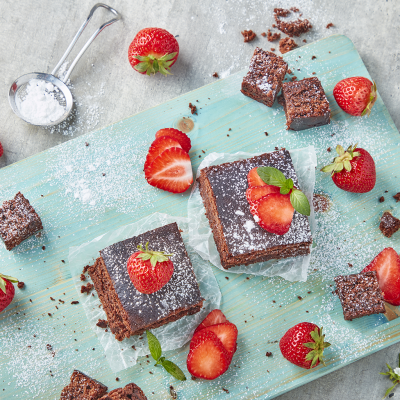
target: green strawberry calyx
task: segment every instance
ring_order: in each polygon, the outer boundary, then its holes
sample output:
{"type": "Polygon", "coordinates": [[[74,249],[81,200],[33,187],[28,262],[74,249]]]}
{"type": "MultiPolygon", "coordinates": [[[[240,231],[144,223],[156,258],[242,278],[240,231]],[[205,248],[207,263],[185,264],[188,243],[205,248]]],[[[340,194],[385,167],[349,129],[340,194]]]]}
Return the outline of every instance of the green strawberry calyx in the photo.
{"type": "Polygon", "coordinates": [[[367,115],[369,117],[373,106],[375,103],[377,99],[377,89],[375,81],[373,81],[373,86],[372,84],[371,89],[369,101],[366,107],[361,114],[361,116],[367,115]]]}
{"type": "Polygon", "coordinates": [[[137,247],[140,252],[136,257],[141,259],[145,261],[149,259],[151,264],[154,268],[156,266],[157,262],[164,262],[169,260],[169,257],[173,256],[173,254],[165,254],[165,252],[161,251],[152,251],[148,249],[148,246],[149,242],[147,242],[144,249],[142,245],[141,244],[137,246],[137,247]]]}
{"type": "Polygon", "coordinates": [[[280,193],[284,195],[290,193],[290,201],[294,209],[298,212],[303,215],[310,216],[311,209],[310,208],[310,204],[305,194],[300,190],[294,187],[293,181],[291,178],[287,179],[281,171],[275,168],[271,167],[258,167],[257,172],[260,177],[266,184],[279,187],[280,189],[280,193]]]}
{"type": "Polygon", "coordinates": [[[322,172],[329,172],[332,176],[336,173],[345,170],[350,172],[352,168],[350,161],[357,157],[361,155],[360,153],[355,151],[357,144],[353,145],[350,145],[346,151],[345,151],[341,145],[337,145],[336,150],[339,156],[334,159],[333,163],[326,166],[321,169],[322,172]]]}
{"type": "Polygon", "coordinates": [[[312,361],[310,368],[312,368],[316,365],[318,361],[325,365],[323,354],[324,349],[330,346],[331,344],[325,341],[325,336],[322,332],[323,328],[316,327],[314,331],[310,332],[310,335],[315,342],[304,343],[303,345],[311,350],[306,356],[306,361],[312,361]]]}
{"type": "Polygon", "coordinates": [[[133,57],[140,61],[140,62],[134,66],[134,69],[141,73],[145,73],[150,76],[150,75],[155,74],[159,72],[164,75],[173,75],[169,72],[170,66],[174,63],[174,59],[178,53],[176,52],[165,54],[165,55],[159,58],[153,55],[143,56],[137,55],[133,57]]]}
{"type": "Polygon", "coordinates": [[[6,280],[7,280],[13,283],[17,283],[20,282],[16,278],[6,275],[0,273],[0,290],[2,290],[6,295],[6,280]]]}

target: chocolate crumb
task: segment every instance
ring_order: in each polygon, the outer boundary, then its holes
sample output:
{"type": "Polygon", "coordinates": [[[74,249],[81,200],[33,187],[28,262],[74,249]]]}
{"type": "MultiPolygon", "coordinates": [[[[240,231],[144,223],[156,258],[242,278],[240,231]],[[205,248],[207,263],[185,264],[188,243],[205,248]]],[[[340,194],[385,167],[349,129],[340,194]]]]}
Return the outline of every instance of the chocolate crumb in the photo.
{"type": "MultiPolygon", "coordinates": [[[[317,74],[315,73],[317,72],[312,72],[313,75],[317,74]]],[[[331,136],[333,136],[332,134],[331,136]]]]}
{"type": "Polygon", "coordinates": [[[83,274],[80,275],[80,280],[83,281],[87,280],[86,279],[86,276],[83,274]]]}
{"type": "Polygon", "coordinates": [[[177,399],[177,394],[173,386],[171,384],[169,388],[169,389],[171,397],[173,398],[171,399],[177,399]]]}
{"type": "Polygon", "coordinates": [[[297,80],[297,77],[295,76],[294,75],[291,79],[291,81],[293,81],[297,80]]]}
{"type": "Polygon", "coordinates": [[[267,38],[269,42],[272,42],[278,40],[281,38],[281,34],[279,33],[273,33],[269,30],[268,29],[267,38]]]}
{"type": "Polygon", "coordinates": [[[334,24],[332,23],[328,23],[326,27],[326,29],[328,29],[334,26],[334,24]]]}
{"type": "Polygon", "coordinates": [[[262,31],[261,36],[266,37],[267,36],[265,32],[263,32],[262,31]]]}
{"type": "Polygon", "coordinates": [[[301,296],[297,296],[299,300],[302,300],[302,297],[301,296]]]}
{"type": "Polygon", "coordinates": [[[266,356],[269,357],[273,356],[272,355],[272,352],[266,352],[266,356]]]}
{"type": "Polygon", "coordinates": [[[229,128],[228,131],[231,131],[231,128],[229,128]]]}
{"type": "Polygon", "coordinates": [[[217,72],[214,72],[212,76],[216,78],[219,78],[219,76],[217,72]]]}
{"type": "Polygon", "coordinates": [[[90,292],[94,287],[94,286],[91,282],[87,283],[87,285],[82,285],[81,287],[81,291],[82,295],[84,293],[89,294],[90,292]]]}
{"type": "Polygon", "coordinates": [[[72,301],[71,304],[74,305],[79,304],[79,301],[72,301]]]}
{"type": "Polygon", "coordinates": [[[61,260],[62,263],[65,263],[65,260],[61,260]]]}
{"type": "Polygon", "coordinates": [[[24,282],[18,282],[17,287],[20,289],[24,288],[24,284],[25,286],[24,282]]]}
{"type": "Polygon", "coordinates": [[[310,291],[306,292],[309,294],[312,292],[310,291]]]}
{"type": "Polygon", "coordinates": [[[385,201],[384,195],[383,197],[382,195],[379,199],[380,204],[381,203],[385,201]]]}
{"type": "Polygon", "coordinates": [[[264,132],[265,136],[268,136],[268,132],[264,132]]]}
{"type": "Polygon", "coordinates": [[[313,60],[317,58],[316,57],[314,54],[311,59],[313,60]]]}
{"type": "Polygon", "coordinates": [[[85,146],[88,147],[89,145],[89,143],[87,142],[85,142],[85,146]]]}
{"type": "Polygon", "coordinates": [[[227,393],[229,394],[230,393],[228,389],[222,387],[222,390],[227,393]]]}
{"type": "Polygon", "coordinates": [[[399,202],[400,200],[400,192],[397,193],[397,194],[392,197],[397,201],[395,202],[399,202]]]}
{"type": "Polygon", "coordinates": [[[275,48],[272,48],[269,50],[274,51],[275,51],[275,48]]]}
{"type": "Polygon", "coordinates": [[[229,280],[229,277],[225,277],[226,280],[229,280]]]}
{"type": "Polygon", "coordinates": [[[44,246],[42,246],[42,250],[45,250],[47,248],[44,246]]]}
{"type": "Polygon", "coordinates": [[[329,152],[331,152],[331,147],[328,147],[327,150],[329,152]]]}
{"type": "Polygon", "coordinates": [[[46,348],[48,351],[52,351],[53,349],[51,345],[49,343],[48,345],[47,343],[46,348]]]}
{"type": "Polygon", "coordinates": [[[303,34],[308,32],[312,27],[311,23],[306,19],[303,20],[299,19],[290,22],[284,21],[280,19],[281,16],[286,17],[290,12],[289,10],[279,9],[274,9],[274,18],[278,29],[282,32],[286,34],[290,37],[296,36],[297,37],[303,34]]]}
{"type": "Polygon", "coordinates": [[[275,8],[274,10],[274,14],[276,14],[276,16],[283,17],[287,17],[290,12],[289,10],[281,8],[275,8]]]}
{"type": "Polygon", "coordinates": [[[351,268],[354,266],[350,263],[348,263],[348,266],[351,268]]]}
{"type": "Polygon", "coordinates": [[[245,30],[240,33],[242,34],[244,38],[244,42],[249,42],[255,39],[256,35],[252,30],[245,30]]]}
{"type": "Polygon", "coordinates": [[[227,138],[228,137],[231,135],[227,134],[227,138]]]}
{"type": "Polygon", "coordinates": [[[302,42],[307,43],[307,40],[305,39],[302,40],[304,41],[302,42]]]}
{"type": "Polygon", "coordinates": [[[107,328],[108,324],[107,320],[101,319],[100,318],[96,324],[96,326],[97,326],[104,329],[107,328]]]}
{"type": "Polygon", "coordinates": [[[197,378],[196,377],[192,375],[191,378],[191,380],[196,380],[197,378]]]}
{"type": "Polygon", "coordinates": [[[50,313],[47,314],[51,317],[53,315],[50,313]]]}
{"type": "Polygon", "coordinates": [[[53,297],[50,297],[51,302],[52,301],[56,301],[55,300],[53,297]]]}
{"type": "Polygon", "coordinates": [[[282,54],[284,54],[292,50],[297,47],[297,45],[294,41],[294,40],[288,37],[281,39],[279,43],[279,49],[282,54]]]}
{"type": "Polygon", "coordinates": [[[116,381],[118,382],[120,380],[119,377],[116,377],[116,381]]]}
{"type": "Polygon", "coordinates": [[[104,173],[102,173],[102,176],[106,176],[106,174],[104,173]]]}

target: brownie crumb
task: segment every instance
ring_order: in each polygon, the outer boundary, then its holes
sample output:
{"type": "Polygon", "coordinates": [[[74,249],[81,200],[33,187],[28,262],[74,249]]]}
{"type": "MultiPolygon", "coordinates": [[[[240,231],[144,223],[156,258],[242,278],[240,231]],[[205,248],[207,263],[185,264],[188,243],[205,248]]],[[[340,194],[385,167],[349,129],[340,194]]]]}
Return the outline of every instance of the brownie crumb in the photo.
{"type": "Polygon", "coordinates": [[[290,10],[294,12],[299,12],[300,10],[299,9],[295,7],[291,7],[290,10]]]}
{"type": "Polygon", "coordinates": [[[334,26],[334,24],[332,23],[328,23],[326,27],[326,29],[328,29],[334,26]]]}
{"type": "Polygon", "coordinates": [[[88,147],[89,145],[89,143],[87,142],[85,142],[85,146],[88,147]]]}
{"type": "Polygon", "coordinates": [[[302,300],[302,297],[301,296],[297,296],[299,300],[302,300]]]}
{"type": "Polygon", "coordinates": [[[48,345],[47,343],[46,348],[48,351],[52,351],[53,349],[51,345],[49,343],[48,345]]]}
{"type": "Polygon", "coordinates": [[[119,377],[116,377],[116,381],[118,382],[120,380],[119,377]]]}
{"type": "Polygon", "coordinates": [[[400,229],[400,220],[392,215],[390,212],[386,212],[382,215],[379,227],[379,228],[383,234],[385,236],[389,238],[400,229]]]}
{"type": "Polygon", "coordinates": [[[197,116],[197,109],[196,105],[194,105],[191,103],[189,103],[189,107],[191,111],[191,114],[196,114],[197,116]]]}
{"type": "Polygon", "coordinates": [[[17,287],[20,289],[24,288],[24,284],[25,286],[24,282],[18,282],[17,287]]]}
{"type": "Polygon", "coordinates": [[[297,77],[295,76],[294,75],[291,79],[291,81],[293,81],[297,80],[297,77]]]}
{"type": "Polygon", "coordinates": [[[262,31],[261,36],[266,37],[267,35],[264,31],[263,33],[262,31]]]}
{"type": "Polygon", "coordinates": [[[229,128],[228,131],[231,131],[231,128],[229,128]]]}
{"type": "Polygon", "coordinates": [[[289,10],[280,8],[275,8],[274,10],[274,14],[278,16],[279,17],[287,17],[290,12],[289,10]]]}
{"type": "Polygon", "coordinates": [[[267,38],[269,42],[273,42],[280,39],[281,38],[281,34],[279,33],[273,33],[269,30],[268,29],[267,38]]]}
{"type": "Polygon", "coordinates": [[[84,293],[89,294],[90,292],[94,287],[94,286],[91,282],[87,283],[87,285],[82,285],[81,287],[81,291],[82,295],[84,293]]]}
{"type": "Polygon", "coordinates": [[[229,394],[230,393],[228,389],[222,387],[222,390],[227,393],[229,394]]]}
{"type": "Polygon", "coordinates": [[[96,326],[97,326],[104,329],[107,328],[108,324],[107,320],[101,319],[100,318],[96,324],[96,326]]]}
{"type": "Polygon", "coordinates": [[[229,277],[225,277],[226,280],[229,280],[229,277]]]}
{"type": "Polygon", "coordinates": [[[380,204],[381,203],[385,201],[384,195],[383,197],[382,195],[379,199],[380,204]]]}
{"type": "Polygon", "coordinates": [[[102,173],[102,176],[106,176],[106,173],[102,173]]]}
{"type": "Polygon", "coordinates": [[[294,40],[288,37],[281,39],[279,43],[279,49],[282,54],[284,54],[292,50],[297,47],[297,45],[294,41],[294,40]]]}
{"type": "Polygon", "coordinates": [[[305,39],[302,40],[304,41],[302,42],[307,43],[307,40],[305,39]]]}
{"type": "Polygon", "coordinates": [[[392,197],[397,201],[395,202],[399,202],[400,200],[400,192],[397,193],[397,194],[392,197]]]}
{"type": "Polygon", "coordinates": [[[288,74],[292,74],[292,70],[290,69],[288,69],[287,72],[288,74]]]}
{"type": "Polygon", "coordinates": [[[192,375],[191,377],[191,381],[192,379],[193,381],[197,379],[196,377],[192,375]]]}
{"type": "Polygon", "coordinates": [[[86,265],[83,269],[82,273],[85,274],[88,270],[90,267],[89,265],[86,265]]]}
{"type": "Polygon", "coordinates": [[[212,76],[216,78],[219,78],[219,76],[217,72],[214,72],[212,76]]]}
{"type": "Polygon", "coordinates": [[[83,281],[87,280],[86,279],[86,276],[83,274],[80,275],[80,280],[83,281]]]}
{"type": "Polygon", "coordinates": [[[264,132],[265,136],[268,136],[268,132],[264,132]]]}
{"type": "Polygon", "coordinates": [[[351,268],[354,266],[350,263],[348,263],[348,266],[351,268]]]}
{"type": "Polygon", "coordinates": [[[50,313],[47,314],[51,317],[53,315],[50,313]]]}
{"type": "Polygon", "coordinates": [[[314,54],[311,59],[313,60],[317,58],[316,57],[314,54]]]}
{"type": "Polygon", "coordinates": [[[171,397],[173,398],[171,399],[177,399],[177,394],[173,386],[171,384],[169,388],[169,389],[171,397]]]}
{"type": "Polygon", "coordinates": [[[294,21],[287,22],[280,19],[281,16],[285,17],[291,12],[288,10],[278,9],[274,9],[274,18],[278,29],[282,32],[286,34],[290,37],[296,36],[297,37],[303,34],[308,32],[312,27],[311,23],[306,19],[302,20],[298,19],[294,21]]]}
{"type": "Polygon", "coordinates": [[[327,150],[329,152],[331,152],[331,147],[328,147],[327,150]]]}
{"type": "Polygon", "coordinates": [[[47,248],[44,246],[42,246],[42,250],[45,250],[47,248]]]}
{"type": "Polygon", "coordinates": [[[53,297],[50,297],[51,302],[52,301],[56,301],[55,300],[53,297]]]}
{"type": "Polygon", "coordinates": [[[244,42],[249,42],[255,39],[256,35],[252,30],[245,30],[240,33],[242,34],[244,38],[244,42]]]}
{"type": "MultiPolygon", "coordinates": [[[[317,72],[312,72],[313,75],[317,74],[315,73],[317,72]]],[[[332,134],[331,136],[333,136],[332,134]]]]}
{"type": "Polygon", "coordinates": [[[272,352],[266,352],[266,357],[271,357],[272,356],[272,352]]]}
{"type": "Polygon", "coordinates": [[[65,263],[65,260],[61,260],[62,263],[65,263]]]}
{"type": "Polygon", "coordinates": [[[72,301],[71,304],[74,305],[79,304],[79,301],[72,301]]]}
{"type": "Polygon", "coordinates": [[[275,51],[275,48],[271,48],[271,51],[275,51]]]}

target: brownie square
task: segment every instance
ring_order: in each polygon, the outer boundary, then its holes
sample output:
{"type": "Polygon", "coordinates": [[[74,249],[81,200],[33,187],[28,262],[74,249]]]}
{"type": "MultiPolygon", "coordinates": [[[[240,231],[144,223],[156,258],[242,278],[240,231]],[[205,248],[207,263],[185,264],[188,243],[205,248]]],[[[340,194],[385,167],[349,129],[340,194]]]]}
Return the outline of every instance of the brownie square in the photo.
{"type": "Polygon", "coordinates": [[[249,70],[242,83],[241,92],[251,98],[264,104],[269,107],[272,107],[276,97],[280,90],[288,67],[288,65],[281,57],[257,47],[254,52],[253,56],[251,60],[249,70]]]}
{"type": "Polygon", "coordinates": [[[383,234],[385,236],[389,238],[400,229],[400,220],[392,215],[390,212],[384,212],[384,213],[381,218],[381,222],[380,223],[379,228],[383,234]]]}
{"type": "Polygon", "coordinates": [[[4,242],[7,250],[10,250],[21,243],[21,242],[42,229],[43,229],[42,223],[40,218],[28,201],[19,191],[12,200],[5,201],[0,209],[0,235],[4,242]]]}
{"type": "Polygon", "coordinates": [[[287,129],[298,131],[331,123],[330,122],[330,106],[322,86],[318,78],[313,77],[297,81],[283,83],[282,88],[282,94],[278,100],[281,105],[283,105],[287,122],[287,129]]]}
{"type": "Polygon", "coordinates": [[[63,389],[61,395],[60,400],[95,400],[99,399],[106,393],[108,388],[104,385],[96,380],[91,378],[78,370],[74,370],[72,375],[70,379],[70,384],[63,389]]]}
{"type": "Polygon", "coordinates": [[[248,187],[247,174],[253,167],[268,166],[274,167],[282,171],[286,178],[291,178],[295,186],[299,187],[295,170],[289,152],[284,149],[270,153],[267,153],[247,159],[205,168],[201,170],[198,180],[199,188],[216,245],[220,256],[221,264],[225,269],[239,265],[246,265],[268,260],[309,255],[312,238],[308,218],[295,211],[289,232],[284,235],[277,235],[269,232],[259,226],[254,220],[246,196],[246,191],[248,187]]]}
{"type": "Polygon", "coordinates": [[[342,307],[345,320],[350,320],[368,315],[383,313],[385,312],[385,307],[381,291],[379,287],[376,271],[370,271],[362,273],[345,276],[338,276],[334,278],[337,288],[337,293],[341,302],[342,307]]]}
{"type": "Polygon", "coordinates": [[[120,242],[114,244],[100,251],[100,256],[88,270],[107,316],[108,324],[116,339],[120,341],[133,335],[138,335],[149,329],[153,329],[186,316],[197,313],[202,307],[203,301],[195,275],[178,227],[176,223],[172,223],[120,242]],[[137,291],[130,279],[127,270],[127,261],[132,254],[136,252],[139,244],[145,245],[149,241],[149,249],[156,251],[164,251],[169,254],[174,254],[170,258],[174,265],[174,272],[169,282],[157,292],[150,294],[144,294],[137,291]]]}
{"type": "Polygon", "coordinates": [[[99,400],[147,400],[147,398],[144,393],[137,385],[133,383],[129,383],[129,384],[124,387],[125,388],[120,388],[113,390],[99,400]]]}

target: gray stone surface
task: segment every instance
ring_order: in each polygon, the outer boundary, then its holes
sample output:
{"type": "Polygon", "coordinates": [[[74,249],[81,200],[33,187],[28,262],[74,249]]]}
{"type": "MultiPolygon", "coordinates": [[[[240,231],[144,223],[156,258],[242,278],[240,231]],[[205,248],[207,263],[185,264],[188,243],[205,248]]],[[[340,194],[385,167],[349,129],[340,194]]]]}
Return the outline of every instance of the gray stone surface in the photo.
{"type": "MultiPolygon", "coordinates": [[[[45,129],[31,126],[18,119],[10,109],[7,97],[8,90],[14,79],[28,72],[51,72],[94,3],[88,0],[0,0],[0,72],[0,140],[4,148],[4,155],[0,159],[0,168],[10,164],[85,133],[105,126],[213,81],[212,72],[218,72],[222,78],[246,67],[255,46],[277,47],[277,43],[271,44],[261,37],[250,43],[244,43],[240,31],[244,29],[252,29],[259,35],[273,24],[272,11],[274,7],[298,6],[313,25],[313,30],[296,41],[301,45],[304,37],[310,42],[335,33],[345,34],[353,41],[368,69],[398,129],[400,128],[400,116],[398,105],[400,101],[400,47],[398,43],[400,20],[400,0],[336,0],[329,2],[322,0],[270,0],[204,0],[200,1],[180,0],[157,1],[153,0],[113,0],[108,3],[122,13],[123,21],[105,29],[88,50],[72,74],[73,94],[77,103],[73,117],[60,127],[45,129]],[[179,36],[180,56],[172,71],[174,75],[167,78],[157,76],[149,78],[134,72],[127,60],[127,48],[139,29],[151,26],[162,27],[179,36]],[[324,27],[331,21],[336,26],[329,30],[324,27]]],[[[300,400],[381,399],[389,383],[388,379],[379,375],[385,368],[385,362],[395,364],[400,345],[395,345],[279,397],[280,400],[296,399],[300,400]]],[[[78,45],[88,38],[96,27],[109,15],[102,10],[87,28],[78,45]]],[[[395,393],[394,399],[399,398],[400,393],[395,393]]]]}

